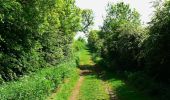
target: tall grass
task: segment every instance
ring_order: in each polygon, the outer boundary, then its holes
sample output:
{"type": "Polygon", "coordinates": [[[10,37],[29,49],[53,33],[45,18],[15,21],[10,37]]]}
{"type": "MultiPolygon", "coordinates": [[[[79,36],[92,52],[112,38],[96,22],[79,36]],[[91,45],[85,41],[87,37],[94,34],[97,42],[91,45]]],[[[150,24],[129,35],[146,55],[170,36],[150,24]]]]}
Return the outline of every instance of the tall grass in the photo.
{"type": "Polygon", "coordinates": [[[30,76],[26,76],[17,81],[15,81],[3,84],[4,85],[0,85],[0,100],[42,100],[46,99],[55,88],[59,86],[59,84],[63,83],[64,79],[74,76],[75,73],[76,75],[76,64],[74,60],[72,61],[66,62],[59,65],[55,67],[46,68],[31,75],[30,76]]]}
{"type": "Polygon", "coordinates": [[[79,77],[78,70],[77,72],[73,72],[77,74],[73,74],[73,76],[67,79],[65,83],[63,85],[62,83],[59,89],[60,90],[56,92],[58,93],[55,95],[55,100],[68,100],[68,99],[71,95],[72,91],[74,88],[76,84],[79,77]]]}

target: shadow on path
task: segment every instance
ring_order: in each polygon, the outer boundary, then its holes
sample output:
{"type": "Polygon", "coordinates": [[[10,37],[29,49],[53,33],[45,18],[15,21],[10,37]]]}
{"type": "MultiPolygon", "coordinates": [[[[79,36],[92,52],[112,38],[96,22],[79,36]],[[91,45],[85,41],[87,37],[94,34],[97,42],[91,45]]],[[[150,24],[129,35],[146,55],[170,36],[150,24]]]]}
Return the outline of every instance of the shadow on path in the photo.
{"type": "Polygon", "coordinates": [[[115,100],[154,100],[152,99],[145,94],[141,92],[136,89],[130,84],[129,84],[120,76],[111,71],[111,70],[104,67],[98,66],[100,65],[95,65],[96,68],[95,68],[98,74],[98,78],[100,78],[102,80],[107,82],[111,85],[113,93],[116,94],[116,99],[112,99],[115,100]]]}
{"type": "Polygon", "coordinates": [[[80,65],[79,68],[81,70],[81,74],[79,75],[84,76],[93,76],[91,75],[96,76],[94,77],[98,79],[103,81],[102,82],[102,83],[105,88],[106,93],[109,95],[109,100],[118,100],[117,96],[116,95],[113,91],[111,87],[108,83],[109,82],[105,82],[108,80],[104,79],[105,72],[99,67],[94,64],[95,65],[89,65],[91,64],[87,65],[89,64],[85,65],[80,65]]]}

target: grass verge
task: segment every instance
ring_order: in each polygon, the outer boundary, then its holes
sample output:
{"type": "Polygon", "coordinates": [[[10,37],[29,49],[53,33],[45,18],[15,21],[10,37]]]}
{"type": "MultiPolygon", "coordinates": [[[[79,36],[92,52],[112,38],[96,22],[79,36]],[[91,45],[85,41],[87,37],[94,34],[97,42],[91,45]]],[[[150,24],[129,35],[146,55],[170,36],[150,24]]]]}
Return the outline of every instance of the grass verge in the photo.
{"type": "Polygon", "coordinates": [[[117,78],[113,75],[111,75],[112,77],[111,79],[107,80],[109,84],[110,84],[114,92],[119,100],[152,100],[152,99],[141,92],[137,90],[131,86],[127,84],[122,80],[117,78]]]}
{"type": "Polygon", "coordinates": [[[31,75],[23,77],[20,80],[6,83],[7,84],[0,85],[0,100],[45,100],[51,93],[57,87],[64,82],[65,79],[70,78],[74,76],[75,76],[77,70],[76,66],[77,66],[74,60],[72,61],[66,62],[59,65],[55,67],[53,67],[45,68],[31,75]]]}
{"type": "Polygon", "coordinates": [[[97,62],[98,68],[99,66],[102,71],[103,71],[102,74],[103,72],[101,79],[107,82],[110,86],[115,94],[117,99],[120,100],[153,100],[152,97],[151,97],[140,91],[133,86],[133,84],[129,84],[128,80],[126,80],[119,74],[121,74],[123,73],[115,74],[113,70],[107,67],[106,68],[106,63],[103,62],[102,58],[101,58],[95,54],[93,52],[92,54],[93,62],[94,60],[96,64],[97,62]]]}
{"type": "Polygon", "coordinates": [[[59,88],[60,88],[58,92],[57,90],[57,92],[54,98],[56,98],[53,100],[68,100],[68,99],[70,96],[72,92],[72,90],[73,90],[76,83],[79,77],[78,71],[74,70],[76,71],[72,73],[75,73],[69,78],[68,78],[64,84],[61,84],[59,88]]]}

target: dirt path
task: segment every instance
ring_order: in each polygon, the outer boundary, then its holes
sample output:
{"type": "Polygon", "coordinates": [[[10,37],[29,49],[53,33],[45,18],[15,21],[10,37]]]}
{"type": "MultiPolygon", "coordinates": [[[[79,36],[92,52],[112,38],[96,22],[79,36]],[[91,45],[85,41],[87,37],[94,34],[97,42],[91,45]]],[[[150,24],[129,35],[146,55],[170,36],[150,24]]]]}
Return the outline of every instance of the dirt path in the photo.
{"type": "MultiPolygon", "coordinates": [[[[111,87],[108,82],[107,82],[102,78],[103,72],[100,68],[101,67],[97,67],[91,58],[91,55],[90,55],[87,50],[84,55],[81,58],[80,56],[81,63],[79,67],[79,70],[80,76],[76,84],[73,88],[71,95],[68,99],[69,100],[79,100],[83,99],[83,98],[86,100],[90,99],[87,97],[89,96],[93,98],[93,97],[97,96],[96,99],[99,100],[117,100],[116,97],[115,93],[113,92],[111,87]],[[88,92],[88,94],[85,94],[86,98],[85,99],[83,94],[83,96],[81,99],[82,94],[81,94],[83,89],[84,92],[88,92]],[[83,86],[87,86],[87,87],[82,89],[83,86]],[[95,78],[87,78],[89,77],[93,77],[95,78]],[[95,75],[96,77],[94,77],[95,75]],[[97,99],[98,98],[100,99],[97,99]]],[[[55,98],[56,93],[60,91],[60,88],[58,88],[48,100],[54,100],[55,98]]],[[[68,83],[69,85],[69,82],[68,83]]]]}
{"type": "MultiPolygon", "coordinates": [[[[101,76],[100,75],[102,74],[102,70],[98,67],[95,64],[91,58],[91,55],[87,52],[84,56],[80,57],[81,63],[79,67],[80,69],[80,77],[77,83],[72,92],[72,94],[69,99],[70,100],[78,100],[82,99],[78,96],[80,96],[80,90],[83,83],[83,82],[87,81],[85,79],[87,78],[84,78],[92,74],[93,75],[101,76]],[[87,58],[89,59],[83,59],[86,58],[87,55],[88,56],[87,58]]],[[[103,77],[97,79],[102,81],[101,82],[101,83],[103,87],[105,92],[102,92],[106,94],[107,94],[109,98],[106,100],[110,99],[108,100],[117,100],[116,97],[115,93],[112,90],[110,85],[101,78],[103,77]]],[[[100,91],[99,94],[101,93],[100,91]]],[[[88,95],[91,96],[93,95],[88,95]]],[[[106,99],[101,99],[104,100],[106,99]]],[[[99,88],[101,88],[100,86],[99,88]]]]}
{"type": "MultiPolygon", "coordinates": [[[[69,99],[70,100],[78,100],[82,98],[79,98],[80,94],[79,96],[80,92],[79,94],[80,90],[80,89],[85,77],[84,78],[85,75],[94,74],[100,74],[100,71],[96,71],[96,68],[98,67],[94,67],[93,71],[85,68],[85,69],[80,71],[80,77],[77,83],[72,92],[72,94],[69,99]]],[[[110,85],[108,85],[110,84],[102,80],[103,87],[105,88],[105,94],[106,92],[109,96],[109,100],[117,100],[115,93],[113,92],[110,85]]]]}
{"type": "MultiPolygon", "coordinates": [[[[107,73],[107,70],[103,70],[103,68],[99,65],[95,64],[91,58],[91,57],[90,53],[86,50],[81,53],[80,60],[80,64],[79,68],[80,76],[78,80],[76,79],[75,81],[69,90],[69,95],[66,94],[68,93],[68,92],[64,92],[69,88],[64,88],[63,93],[67,95],[61,95],[64,97],[66,96],[67,97],[63,99],[59,99],[63,97],[60,97],[56,99],[55,97],[56,93],[61,91],[61,88],[62,86],[56,89],[52,95],[47,100],[88,100],[120,100],[118,99],[127,100],[125,99],[132,100],[153,100],[151,99],[145,99],[145,97],[137,92],[136,92],[125,84],[121,79],[114,78],[116,76],[109,76],[113,74],[111,73],[107,73]],[[118,91],[115,89],[119,89],[119,90],[118,91]],[[112,80],[113,77],[114,80],[112,80]],[[120,94],[118,95],[115,94],[120,94]],[[120,89],[118,88],[122,88],[120,89]],[[70,97],[67,96],[69,96],[70,95],[70,97]]],[[[66,81],[67,86],[70,83],[66,81]]],[[[71,82],[73,81],[71,80],[70,80],[71,82]]]]}
{"type": "Polygon", "coordinates": [[[83,75],[82,77],[81,75],[77,83],[72,92],[72,94],[69,99],[70,100],[78,100],[79,91],[81,86],[84,79],[83,75]]]}
{"type": "Polygon", "coordinates": [[[72,94],[69,99],[70,100],[79,100],[79,94],[80,88],[82,84],[84,79],[84,75],[91,73],[93,72],[89,70],[80,70],[80,77],[72,92],[72,94]]]}

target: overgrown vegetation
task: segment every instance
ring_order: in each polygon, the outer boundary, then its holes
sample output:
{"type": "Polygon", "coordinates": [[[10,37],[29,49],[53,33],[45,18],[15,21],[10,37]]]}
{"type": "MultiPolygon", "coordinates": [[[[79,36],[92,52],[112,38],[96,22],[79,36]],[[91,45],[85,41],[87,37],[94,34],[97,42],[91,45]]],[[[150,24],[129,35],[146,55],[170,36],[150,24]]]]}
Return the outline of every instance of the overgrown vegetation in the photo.
{"type": "Polygon", "coordinates": [[[122,76],[115,73],[104,65],[101,64],[101,63],[97,63],[102,65],[99,66],[98,64],[99,68],[103,69],[102,70],[102,74],[103,72],[101,79],[105,80],[111,87],[113,91],[114,94],[118,100],[155,100],[155,98],[153,98],[149,95],[145,93],[141,93],[143,92],[139,90],[134,87],[134,84],[129,83],[128,81],[123,78],[125,77],[120,77],[122,76]]]}
{"type": "MultiPolygon", "coordinates": [[[[80,72],[78,71],[80,70],[76,69],[72,72],[72,75],[64,81],[66,81],[66,82],[62,84],[60,84],[59,89],[58,87],[56,93],[53,97],[53,99],[58,100],[68,100],[71,95],[72,91],[74,88],[77,81],[79,77],[80,72]]],[[[76,63],[77,67],[79,66],[80,62],[80,55],[81,51],[85,49],[86,47],[86,43],[84,39],[82,38],[78,38],[78,39],[74,41],[73,46],[74,56],[76,60],[77,61],[73,63],[76,63]]]]}
{"type": "Polygon", "coordinates": [[[170,37],[169,33],[170,31],[169,26],[170,28],[170,12],[169,14],[170,6],[170,1],[166,0],[162,3],[156,2],[157,5],[155,7],[156,11],[154,16],[149,24],[149,27],[143,28],[140,21],[140,16],[138,12],[134,9],[130,9],[129,5],[122,2],[115,4],[109,4],[107,10],[107,15],[102,26],[100,31],[91,31],[89,35],[88,42],[90,47],[92,51],[98,54],[98,56],[102,57],[104,63],[115,72],[122,76],[132,84],[139,89],[149,94],[154,97],[158,97],[157,100],[165,100],[169,98],[169,94],[168,90],[170,86],[168,84],[170,83],[169,74],[170,69],[169,68],[170,56],[169,51],[170,47],[169,45],[170,37]]]}
{"type": "MultiPolygon", "coordinates": [[[[138,98],[139,100],[148,99],[137,94],[139,93],[148,94],[158,100],[165,100],[170,99],[170,66],[170,19],[170,0],[165,0],[162,2],[156,1],[154,5],[155,9],[155,13],[151,21],[147,27],[142,26],[139,13],[135,9],[131,9],[129,5],[122,2],[114,4],[110,3],[106,10],[107,14],[104,20],[103,26],[98,30],[93,30],[89,31],[90,26],[93,25],[93,19],[94,19],[92,10],[78,8],[75,4],[75,0],[0,0],[0,99],[5,100],[28,100],[46,99],[61,83],[63,86],[56,96],[57,99],[68,99],[72,88],[78,78],[76,66],[79,65],[82,67],[87,64],[89,65],[95,63],[91,61],[90,53],[86,51],[87,49],[86,41],[82,38],[80,38],[76,41],[73,40],[75,35],[78,31],[89,32],[88,39],[88,45],[92,52],[93,60],[101,64],[101,66],[107,66],[114,74],[110,75],[113,80],[109,81],[114,88],[121,100],[138,98]],[[125,82],[118,79],[113,79],[115,73],[117,75],[125,80],[125,82]],[[141,92],[129,93],[132,89],[136,88],[141,92]],[[66,79],[71,80],[68,84],[62,84],[64,83],[66,79]],[[134,87],[124,86],[127,84],[131,84],[134,87]]],[[[100,98],[98,99],[108,98],[103,91],[101,80],[97,79],[91,75],[92,76],[85,76],[86,80],[83,84],[81,92],[82,99],[92,99],[100,98]],[[101,94],[99,97],[97,93],[101,94]]]]}
{"type": "Polygon", "coordinates": [[[74,52],[78,53],[76,52],[78,52],[85,49],[86,47],[87,49],[86,44],[87,44],[85,40],[83,38],[79,38],[75,41],[74,42],[73,46],[74,52]]]}
{"type": "Polygon", "coordinates": [[[76,78],[78,78],[78,74],[76,68],[76,64],[75,57],[74,53],[79,50],[73,45],[74,41],[73,39],[77,31],[82,31],[87,30],[93,24],[92,20],[89,22],[88,18],[84,19],[87,16],[93,16],[92,11],[87,9],[82,9],[78,8],[75,4],[75,0],[12,0],[0,0],[0,31],[1,29],[0,38],[0,100],[10,100],[8,99],[16,100],[23,100],[27,99],[31,100],[44,99],[56,88],[67,78],[76,81],[76,78]],[[70,63],[70,58],[72,60],[70,63]]]}
{"type": "Polygon", "coordinates": [[[0,0],[0,28],[1,32],[0,37],[0,84],[6,81],[15,80],[19,77],[27,73],[33,72],[45,67],[54,66],[64,60],[70,58],[72,55],[72,50],[73,38],[78,30],[79,31],[88,30],[89,26],[92,25],[92,21],[84,20],[85,16],[92,16],[92,10],[82,10],[75,5],[75,0],[49,0],[51,1],[45,0],[0,0]]]}
{"type": "Polygon", "coordinates": [[[49,96],[50,96],[53,91],[59,86],[62,84],[64,84],[65,80],[77,78],[78,76],[77,66],[74,60],[72,61],[66,62],[61,64],[56,67],[54,67],[44,68],[44,69],[33,74],[32,75],[23,77],[17,81],[9,82],[0,86],[0,99],[3,100],[36,100],[34,99],[44,100],[49,96]]]}
{"type": "Polygon", "coordinates": [[[61,84],[61,88],[58,88],[61,90],[57,91],[57,93],[55,97],[54,95],[55,100],[69,100],[70,95],[71,97],[72,90],[73,90],[76,83],[79,77],[79,75],[78,70],[75,75],[70,77],[70,78],[67,79],[69,80],[65,80],[67,81],[63,84],[61,84]]]}
{"type": "Polygon", "coordinates": [[[76,67],[73,71],[72,69],[70,76],[64,80],[64,83],[60,84],[61,85],[57,88],[56,95],[52,98],[55,100],[68,100],[71,95],[72,91],[73,90],[76,83],[79,77],[79,72],[77,68],[76,67]]]}

